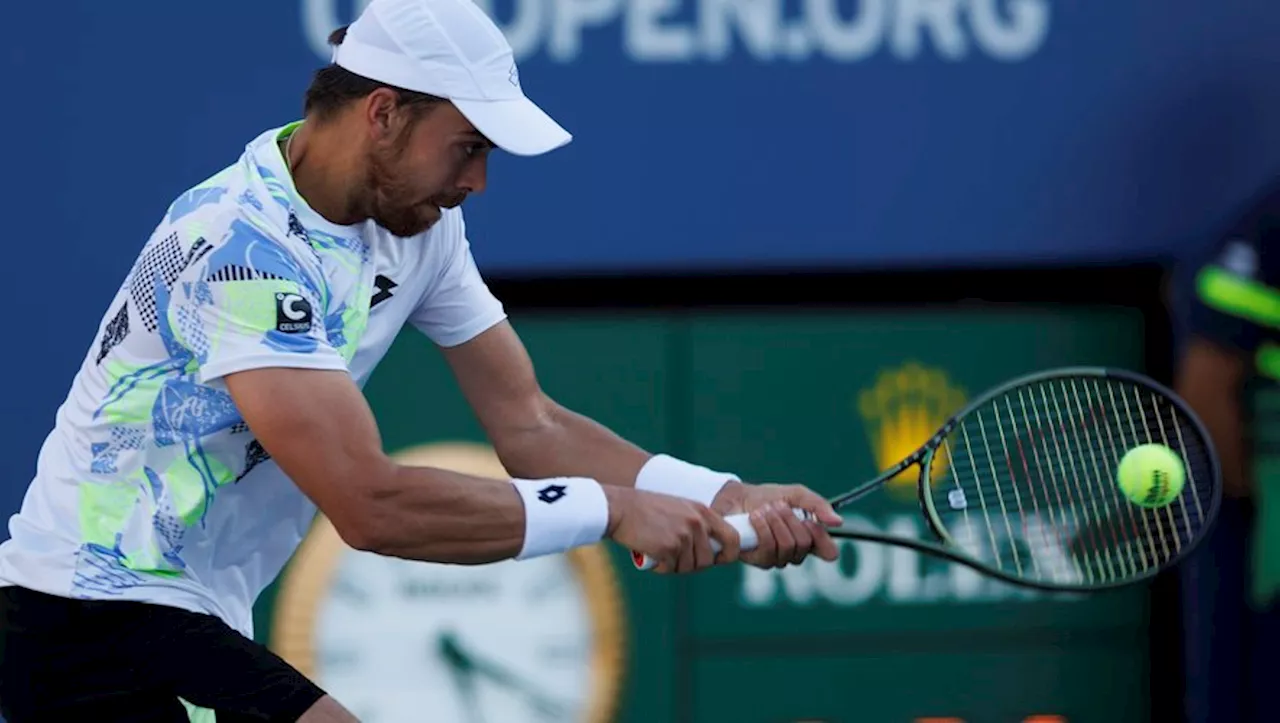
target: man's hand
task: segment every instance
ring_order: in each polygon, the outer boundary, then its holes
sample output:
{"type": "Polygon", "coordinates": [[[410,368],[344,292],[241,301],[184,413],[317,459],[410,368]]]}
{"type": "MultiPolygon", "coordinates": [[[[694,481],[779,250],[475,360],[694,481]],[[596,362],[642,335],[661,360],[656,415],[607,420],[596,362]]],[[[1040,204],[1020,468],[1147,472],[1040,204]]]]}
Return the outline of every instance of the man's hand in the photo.
{"type": "Polygon", "coordinates": [[[645,554],[658,561],[656,572],[688,573],[738,560],[739,538],[737,533],[721,516],[702,504],[670,496],[639,491],[632,488],[604,485],[603,489],[609,501],[610,517],[605,535],[632,551],[645,554]],[[722,549],[719,554],[713,553],[710,539],[718,541],[722,549]]]}
{"type": "Polygon", "coordinates": [[[826,500],[814,492],[800,485],[750,484],[732,482],[725,486],[712,502],[711,509],[722,516],[747,512],[759,539],[756,549],[739,554],[742,561],[760,568],[782,568],[789,564],[799,564],[811,553],[828,562],[838,559],[838,548],[825,527],[839,525],[843,521],[826,500]],[[807,510],[816,517],[817,522],[801,521],[794,516],[792,508],[807,510]]]}

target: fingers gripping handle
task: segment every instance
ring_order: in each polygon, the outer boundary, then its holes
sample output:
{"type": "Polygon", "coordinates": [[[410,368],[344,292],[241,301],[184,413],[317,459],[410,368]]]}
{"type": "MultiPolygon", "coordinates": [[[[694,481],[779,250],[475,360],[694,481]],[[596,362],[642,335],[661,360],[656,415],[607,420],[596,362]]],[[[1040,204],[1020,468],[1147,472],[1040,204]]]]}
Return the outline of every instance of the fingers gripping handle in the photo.
{"type": "MultiPolygon", "coordinates": [[[[746,513],[727,516],[723,519],[738,532],[740,543],[740,550],[744,552],[755,548],[759,544],[758,536],[746,513]]],[[[639,570],[650,570],[657,566],[658,561],[641,552],[632,551],[632,561],[639,570]]],[[[816,519],[812,513],[802,509],[792,509],[793,513],[798,520],[805,521],[811,521],[816,519]]],[[[713,538],[710,542],[713,552],[718,554],[722,547],[718,541],[713,538]]]]}

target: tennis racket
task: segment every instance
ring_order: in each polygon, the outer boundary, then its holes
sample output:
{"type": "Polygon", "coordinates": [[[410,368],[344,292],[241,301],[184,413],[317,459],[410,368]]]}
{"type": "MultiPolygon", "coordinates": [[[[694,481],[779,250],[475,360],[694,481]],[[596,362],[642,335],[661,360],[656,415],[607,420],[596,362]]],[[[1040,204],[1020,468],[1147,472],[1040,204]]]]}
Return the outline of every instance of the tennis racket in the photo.
{"type": "MultiPolygon", "coordinates": [[[[1047,590],[1096,591],[1142,582],[1179,563],[1203,540],[1217,515],[1221,497],[1220,467],[1208,434],[1190,408],[1169,389],[1139,374],[1113,368],[1061,368],[1018,378],[986,392],[948,420],[926,443],[881,475],[829,500],[838,512],[879,489],[907,469],[918,468],[918,501],[934,540],[900,538],[877,531],[844,527],[829,529],[831,536],[902,546],[959,563],[1012,584],[1047,590]],[[1142,506],[1121,493],[1116,470],[1127,451],[1145,444],[1161,444],[1174,452],[1182,465],[1185,481],[1176,499],[1157,507],[1142,506]]],[[[752,549],[759,541],[745,514],[725,518],[739,532],[742,550],[752,549]]],[[[657,563],[641,554],[632,553],[637,568],[650,569],[657,563]]]]}

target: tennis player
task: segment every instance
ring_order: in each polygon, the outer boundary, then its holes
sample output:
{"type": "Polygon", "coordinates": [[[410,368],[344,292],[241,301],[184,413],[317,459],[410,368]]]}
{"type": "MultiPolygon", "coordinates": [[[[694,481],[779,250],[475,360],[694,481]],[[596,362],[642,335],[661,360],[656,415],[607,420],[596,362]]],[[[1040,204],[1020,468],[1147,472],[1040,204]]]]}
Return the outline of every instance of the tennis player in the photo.
{"type": "Polygon", "coordinates": [[[219,721],[353,721],[354,717],[313,683],[252,639],[252,604],[294,552],[319,508],[353,548],[412,560],[475,564],[558,553],[607,538],[662,560],[662,571],[686,573],[738,560],[767,567],[798,563],[811,554],[833,561],[837,549],[820,524],[798,521],[786,508],[807,508],[828,525],[840,520],[820,496],[800,486],[744,484],[734,475],[640,449],[599,424],[560,406],[542,393],[525,349],[474,265],[459,205],[486,186],[486,158],[494,146],[516,155],[542,154],[570,142],[570,135],[523,94],[512,51],[498,29],[470,0],[374,0],[347,30],[334,33],[334,63],[318,72],[306,97],[304,120],[267,131],[251,141],[238,161],[172,203],[111,303],[39,455],[36,473],[0,553],[0,710],[10,723],[53,720],[138,723],[185,720],[187,703],[216,711],[219,721]],[[406,322],[438,344],[512,479],[482,479],[439,469],[402,467],[387,457],[360,389],[406,322]],[[722,516],[750,511],[760,548],[740,556],[737,535],[722,516]]]}

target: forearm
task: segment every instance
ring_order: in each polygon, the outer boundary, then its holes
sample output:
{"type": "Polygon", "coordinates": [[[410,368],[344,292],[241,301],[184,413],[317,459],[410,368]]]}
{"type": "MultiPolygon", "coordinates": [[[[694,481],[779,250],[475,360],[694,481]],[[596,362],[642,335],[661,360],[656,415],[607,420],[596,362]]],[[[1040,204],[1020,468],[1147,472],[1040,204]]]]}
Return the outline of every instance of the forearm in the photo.
{"type": "Polygon", "coordinates": [[[593,479],[609,488],[632,488],[706,501],[707,493],[721,489],[725,480],[734,477],[674,460],[662,454],[653,454],[626,440],[598,422],[560,406],[541,389],[525,349],[509,323],[503,322],[468,342],[443,350],[446,358],[507,472],[518,477],[535,478],[577,476],[593,479]]]}
{"type": "Polygon", "coordinates": [[[524,537],[524,511],[520,496],[510,482],[477,477],[431,468],[396,466],[389,472],[385,481],[372,489],[362,507],[357,546],[385,555],[417,560],[474,564],[497,561],[515,556],[520,551],[524,537]]]}
{"type": "Polygon", "coordinates": [[[639,471],[653,455],[598,422],[549,401],[538,424],[510,432],[494,439],[495,449],[506,470],[514,476],[533,478],[564,476],[579,476],[592,478],[605,485],[634,487],[639,471]]]}
{"type": "Polygon", "coordinates": [[[728,499],[739,485],[735,475],[709,469],[661,454],[653,454],[626,440],[598,422],[547,400],[537,424],[494,438],[495,448],[505,468],[513,475],[527,477],[575,476],[589,477],[609,486],[629,487],[691,499],[710,505],[713,500],[728,499]]]}
{"type": "Polygon", "coordinates": [[[431,468],[398,466],[367,500],[362,511],[363,547],[379,554],[415,560],[461,564],[483,564],[527,555],[537,556],[546,545],[570,547],[581,542],[597,540],[607,532],[609,507],[596,482],[578,479],[495,480],[431,468]],[[530,498],[549,486],[567,488],[564,499],[551,506],[530,498]]]}

